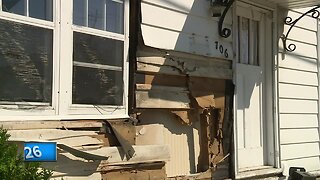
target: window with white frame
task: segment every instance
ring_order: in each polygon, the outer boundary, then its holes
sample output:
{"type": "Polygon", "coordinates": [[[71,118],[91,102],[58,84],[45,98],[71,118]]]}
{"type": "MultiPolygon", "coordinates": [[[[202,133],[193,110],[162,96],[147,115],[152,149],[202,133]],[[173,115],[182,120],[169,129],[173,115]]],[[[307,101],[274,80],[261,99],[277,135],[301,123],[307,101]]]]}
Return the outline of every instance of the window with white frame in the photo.
{"type": "Polygon", "coordinates": [[[40,112],[44,115],[102,115],[104,119],[110,115],[126,116],[126,92],[127,86],[128,22],[127,18],[128,10],[128,0],[74,0],[70,1],[60,0],[0,0],[0,83],[0,120],[2,115],[36,115],[40,112]]]}
{"type": "Polygon", "coordinates": [[[2,0],[1,5],[2,9],[0,23],[0,102],[2,108],[6,107],[7,110],[11,108],[16,110],[18,104],[20,108],[30,108],[30,103],[34,105],[51,105],[52,101],[52,87],[53,83],[52,79],[53,71],[53,23],[50,22],[40,25],[39,21],[34,21],[34,23],[20,23],[16,21],[16,15],[20,15],[48,21],[52,21],[53,14],[52,9],[53,5],[51,0],[44,0],[39,3],[35,0],[2,0]],[[14,21],[11,21],[11,16],[14,21]],[[24,102],[26,106],[23,106],[24,102]]]}
{"type": "Polygon", "coordinates": [[[238,41],[239,45],[238,52],[239,56],[238,59],[238,63],[251,65],[258,66],[260,65],[259,58],[259,33],[260,29],[259,28],[260,24],[259,21],[251,19],[244,17],[238,16],[238,41]]]}
{"type": "Polygon", "coordinates": [[[94,29],[123,34],[123,1],[119,0],[73,0],[73,24],[83,27],[88,27],[88,34],[79,28],[73,32],[73,71],[72,104],[86,104],[109,105],[123,105],[123,76],[124,40],[117,40],[110,37],[108,39],[108,33],[101,32],[104,36],[94,35],[94,29]],[[93,28],[90,32],[89,28],[93,28]]]}

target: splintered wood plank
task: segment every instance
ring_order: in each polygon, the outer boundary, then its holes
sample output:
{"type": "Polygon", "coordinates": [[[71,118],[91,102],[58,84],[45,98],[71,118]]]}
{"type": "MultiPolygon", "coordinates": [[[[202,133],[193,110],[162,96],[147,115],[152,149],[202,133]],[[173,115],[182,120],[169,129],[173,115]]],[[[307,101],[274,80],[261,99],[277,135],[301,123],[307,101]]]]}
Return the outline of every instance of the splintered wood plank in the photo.
{"type": "Polygon", "coordinates": [[[214,67],[210,67],[200,66],[198,67],[197,67],[193,70],[189,72],[187,72],[190,76],[199,77],[217,78],[218,79],[232,79],[232,70],[230,69],[220,68],[214,67]]]}
{"type": "Polygon", "coordinates": [[[163,66],[150,64],[139,62],[137,62],[137,71],[140,72],[158,73],[162,74],[175,75],[183,75],[179,69],[171,66],[163,66]]]}
{"type": "Polygon", "coordinates": [[[97,150],[86,151],[91,154],[96,154],[94,155],[109,157],[107,160],[102,161],[100,168],[103,168],[103,166],[113,165],[120,164],[118,165],[125,164],[144,163],[149,162],[153,162],[168,161],[170,158],[170,154],[169,147],[166,145],[143,145],[139,146],[133,146],[135,153],[133,157],[129,159],[126,157],[121,147],[103,147],[97,150]]]}
{"type": "Polygon", "coordinates": [[[154,180],[152,179],[158,180],[163,179],[167,179],[166,173],[164,168],[165,164],[164,162],[156,162],[154,163],[143,163],[139,164],[123,165],[120,166],[116,165],[112,165],[108,166],[103,169],[101,169],[102,180],[125,180],[129,179],[142,180],[154,180]]]}
{"type": "Polygon", "coordinates": [[[146,84],[136,84],[137,91],[138,90],[154,90],[161,91],[178,92],[188,92],[188,89],[183,87],[179,87],[167,86],[161,86],[146,84]]]}
{"type": "Polygon", "coordinates": [[[232,62],[233,61],[228,60],[220,59],[222,58],[203,56],[190,53],[175,51],[170,50],[158,49],[146,46],[140,46],[137,51],[137,57],[168,57],[176,59],[177,58],[184,59],[190,61],[201,61],[206,63],[213,62],[217,62],[222,63],[229,64],[229,68],[231,68],[232,62]]]}
{"type": "Polygon", "coordinates": [[[141,84],[148,84],[164,86],[169,86],[182,87],[186,87],[187,85],[187,77],[185,76],[166,75],[162,74],[156,74],[152,75],[148,74],[136,73],[135,76],[136,83],[141,84]]]}
{"type": "Polygon", "coordinates": [[[198,60],[187,58],[171,56],[166,57],[152,56],[148,56],[144,57],[137,57],[137,60],[138,62],[155,64],[156,65],[160,65],[179,66],[181,67],[186,66],[206,66],[210,65],[215,67],[229,69],[231,68],[230,62],[228,61],[215,60],[207,58],[204,60],[202,59],[198,60]]]}
{"type": "Polygon", "coordinates": [[[67,146],[81,149],[83,147],[81,146],[96,145],[101,145],[104,143],[96,138],[91,137],[87,136],[80,136],[82,137],[77,137],[65,138],[57,140],[55,141],[58,143],[67,145],[67,146]]]}
{"type": "Polygon", "coordinates": [[[93,131],[78,131],[68,130],[48,129],[39,129],[35,130],[9,130],[8,133],[9,134],[11,135],[9,139],[10,140],[14,140],[31,141],[35,140],[36,141],[41,140],[45,141],[56,140],[64,138],[72,137],[87,136],[92,136],[97,135],[97,132],[93,131]]]}
{"type": "Polygon", "coordinates": [[[186,109],[190,109],[190,102],[189,97],[187,92],[169,91],[153,90],[149,90],[151,91],[136,91],[136,107],[139,108],[161,108],[186,109]]]}
{"type": "Polygon", "coordinates": [[[178,66],[164,65],[159,65],[140,62],[137,62],[137,71],[139,72],[152,73],[156,73],[172,75],[187,75],[197,77],[222,78],[220,79],[232,79],[232,70],[230,69],[216,67],[212,66],[207,67],[203,66],[186,66],[182,68],[178,66]]]}

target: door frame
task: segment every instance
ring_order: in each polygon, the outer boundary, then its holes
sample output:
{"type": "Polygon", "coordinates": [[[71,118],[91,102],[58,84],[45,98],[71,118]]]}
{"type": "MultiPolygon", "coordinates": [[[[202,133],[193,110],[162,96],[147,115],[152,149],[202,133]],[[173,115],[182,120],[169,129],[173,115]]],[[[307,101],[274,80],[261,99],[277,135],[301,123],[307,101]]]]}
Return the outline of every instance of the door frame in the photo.
{"type": "MultiPolygon", "coordinates": [[[[264,133],[264,147],[265,151],[264,156],[266,165],[271,166],[275,168],[281,168],[280,157],[279,119],[278,106],[278,72],[277,68],[278,60],[278,30],[277,12],[278,10],[276,6],[271,3],[269,7],[265,3],[261,4],[252,0],[236,0],[233,5],[232,11],[233,21],[233,47],[235,51],[233,61],[233,69],[235,70],[238,57],[238,50],[237,52],[238,43],[237,39],[238,29],[236,9],[239,4],[243,3],[262,9],[266,10],[271,12],[270,22],[268,22],[272,24],[272,31],[266,39],[272,48],[270,51],[265,53],[264,82],[263,88],[264,87],[269,89],[264,89],[264,91],[269,90],[268,97],[272,96],[272,98],[266,98],[266,93],[263,93],[263,104],[264,108],[263,117],[263,127],[266,127],[264,133]]],[[[233,138],[234,144],[234,151],[232,157],[233,162],[232,163],[234,171],[234,177],[236,178],[240,172],[238,166],[237,138],[237,128],[236,124],[237,112],[237,95],[235,92],[234,99],[234,124],[233,128],[234,134],[233,138]]],[[[236,86],[236,80],[237,74],[233,72],[233,81],[236,86]]]]}

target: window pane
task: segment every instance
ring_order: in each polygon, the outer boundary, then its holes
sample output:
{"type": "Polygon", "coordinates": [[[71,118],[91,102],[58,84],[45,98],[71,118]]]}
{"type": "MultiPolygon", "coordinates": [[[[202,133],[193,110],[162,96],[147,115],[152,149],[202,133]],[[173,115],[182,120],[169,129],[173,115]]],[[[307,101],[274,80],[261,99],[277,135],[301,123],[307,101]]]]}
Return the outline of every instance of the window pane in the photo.
{"type": "Polygon", "coordinates": [[[51,103],[52,95],[52,65],[53,35],[52,30],[49,30],[32,26],[0,20],[0,97],[0,101],[29,102],[46,102],[51,103]]]}
{"type": "Polygon", "coordinates": [[[241,17],[238,19],[240,20],[239,23],[240,26],[239,31],[239,39],[240,63],[247,64],[249,64],[249,19],[241,17]]]}
{"type": "Polygon", "coordinates": [[[252,21],[252,39],[253,37],[252,42],[253,44],[252,45],[253,61],[252,65],[259,65],[259,22],[257,21],[252,21]]]}
{"type": "Polygon", "coordinates": [[[2,3],[3,11],[12,13],[31,17],[39,19],[47,20],[52,21],[53,19],[53,4],[52,0],[28,0],[30,1],[22,0],[3,0],[2,3]],[[27,9],[26,3],[29,2],[29,9],[27,9]],[[26,12],[29,11],[29,13],[26,12]]]}
{"type": "Polygon", "coordinates": [[[52,21],[52,9],[53,11],[52,4],[53,6],[52,0],[29,0],[29,16],[34,18],[46,20],[52,21]]]}
{"type": "Polygon", "coordinates": [[[124,5],[123,0],[73,0],[73,24],[78,25],[113,32],[123,34],[124,32],[124,5]]]}
{"type": "Polygon", "coordinates": [[[25,0],[2,0],[2,7],[3,11],[12,13],[16,14],[25,15],[27,14],[25,10],[26,10],[26,7],[25,0]]]}
{"type": "Polygon", "coordinates": [[[73,93],[72,98],[73,104],[85,104],[106,105],[123,105],[123,76],[121,71],[112,71],[101,69],[81,67],[74,66],[73,75],[73,93]]]}
{"type": "Polygon", "coordinates": [[[89,27],[91,27],[97,29],[105,30],[104,26],[105,18],[105,0],[89,0],[88,3],[88,23],[89,27]]]}
{"type": "Polygon", "coordinates": [[[115,40],[106,38],[79,33],[75,32],[74,35],[74,61],[90,63],[115,66],[122,67],[123,63],[123,51],[124,45],[122,41],[115,40]]]}
{"type": "Polygon", "coordinates": [[[73,0],[73,22],[75,25],[86,26],[87,26],[87,4],[87,0],[73,0]]]}
{"type": "Polygon", "coordinates": [[[107,0],[107,20],[106,18],[107,31],[116,32],[114,33],[119,33],[123,34],[124,30],[123,25],[124,25],[123,8],[124,8],[122,0],[107,0]]]}

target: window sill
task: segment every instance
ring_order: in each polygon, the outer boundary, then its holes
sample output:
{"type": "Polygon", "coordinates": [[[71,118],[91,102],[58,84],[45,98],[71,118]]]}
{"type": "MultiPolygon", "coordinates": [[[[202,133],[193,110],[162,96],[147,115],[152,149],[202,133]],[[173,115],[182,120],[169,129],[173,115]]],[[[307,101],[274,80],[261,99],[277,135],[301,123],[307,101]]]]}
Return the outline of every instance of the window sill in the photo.
{"type": "Polygon", "coordinates": [[[253,169],[249,169],[241,170],[240,171],[236,176],[236,179],[253,179],[260,178],[273,177],[278,176],[282,174],[283,169],[280,169],[274,168],[270,166],[261,166],[263,167],[253,169]]]}
{"type": "Polygon", "coordinates": [[[51,121],[62,120],[97,120],[116,119],[121,119],[128,118],[130,117],[126,114],[118,114],[114,115],[56,115],[48,116],[42,115],[24,116],[0,116],[0,122],[13,121],[48,121],[53,120],[51,121]]]}

